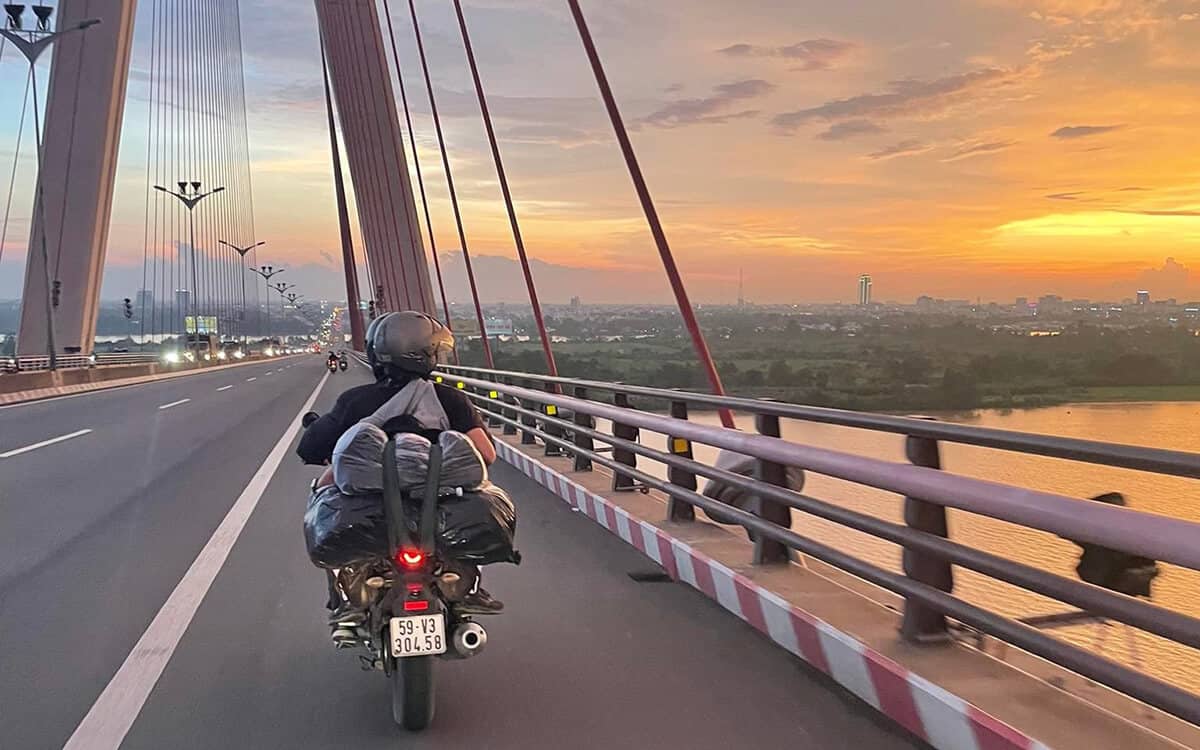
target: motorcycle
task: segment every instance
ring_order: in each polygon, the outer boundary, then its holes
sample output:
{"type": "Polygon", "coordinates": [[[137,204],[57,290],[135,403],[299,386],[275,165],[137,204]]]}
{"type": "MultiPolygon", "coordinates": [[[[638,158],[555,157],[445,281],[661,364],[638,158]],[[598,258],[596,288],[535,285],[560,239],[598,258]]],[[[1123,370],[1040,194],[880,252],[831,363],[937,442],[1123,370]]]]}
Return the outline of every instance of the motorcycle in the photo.
{"type": "Polygon", "coordinates": [[[338,361],[335,359],[326,359],[326,366],[330,373],[336,373],[338,370],[338,361]]]}
{"type": "MultiPolygon", "coordinates": [[[[422,731],[431,723],[435,713],[434,670],[436,659],[466,659],[481,653],[489,639],[484,628],[456,609],[474,585],[476,574],[469,568],[441,558],[436,548],[438,489],[443,450],[435,443],[430,450],[428,479],[423,497],[412,497],[399,490],[394,437],[388,440],[384,452],[383,497],[388,540],[388,558],[367,560],[329,573],[331,599],[348,604],[353,617],[336,616],[335,645],[340,649],[360,649],[366,652],[358,657],[364,671],[383,671],[389,680],[394,723],[410,731],[422,731]],[[405,513],[417,509],[415,523],[409,523],[405,513]]],[[[319,417],[310,411],[303,420],[305,428],[319,417]]]]}
{"type": "Polygon", "coordinates": [[[344,373],[348,368],[348,362],[347,358],[343,356],[338,361],[338,368],[344,373]]]}

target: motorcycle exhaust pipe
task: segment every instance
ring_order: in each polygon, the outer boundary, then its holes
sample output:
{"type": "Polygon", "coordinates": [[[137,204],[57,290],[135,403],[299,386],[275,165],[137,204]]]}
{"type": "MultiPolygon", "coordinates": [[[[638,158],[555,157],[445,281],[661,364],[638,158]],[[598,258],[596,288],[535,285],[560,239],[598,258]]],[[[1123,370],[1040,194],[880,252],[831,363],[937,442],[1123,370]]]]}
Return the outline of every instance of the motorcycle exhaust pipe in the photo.
{"type": "Polygon", "coordinates": [[[473,622],[468,622],[460,626],[455,630],[452,641],[456,653],[462,658],[468,658],[478,654],[483,650],[487,642],[487,634],[483,627],[473,622]]]}

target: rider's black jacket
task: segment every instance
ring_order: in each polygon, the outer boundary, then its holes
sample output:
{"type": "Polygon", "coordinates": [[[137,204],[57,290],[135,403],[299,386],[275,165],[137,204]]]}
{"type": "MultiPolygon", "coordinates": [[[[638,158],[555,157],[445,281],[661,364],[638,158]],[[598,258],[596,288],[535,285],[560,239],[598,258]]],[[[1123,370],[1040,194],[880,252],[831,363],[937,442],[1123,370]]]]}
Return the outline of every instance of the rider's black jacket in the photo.
{"type": "MultiPolygon", "coordinates": [[[[305,463],[319,465],[330,462],[336,442],[347,429],[362,419],[372,414],[407,383],[385,380],[352,388],[346,391],[339,397],[332,410],[322,416],[305,430],[296,452],[305,463]]],[[[472,429],[485,427],[485,421],[467,396],[457,389],[441,384],[435,384],[435,392],[448,418],[450,429],[465,433],[472,429]]]]}

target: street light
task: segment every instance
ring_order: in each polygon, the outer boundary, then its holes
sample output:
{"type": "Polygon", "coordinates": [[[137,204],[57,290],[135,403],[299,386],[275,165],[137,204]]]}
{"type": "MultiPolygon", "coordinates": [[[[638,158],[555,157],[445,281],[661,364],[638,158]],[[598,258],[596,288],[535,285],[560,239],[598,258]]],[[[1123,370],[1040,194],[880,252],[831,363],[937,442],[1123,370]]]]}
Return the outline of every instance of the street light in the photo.
{"type": "Polygon", "coordinates": [[[245,260],[245,256],[253,249],[266,244],[266,241],[260,241],[245,247],[238,246],[220,239],[218,243],[228,247],[237,252],[241,260],[242,273],[241,276],[241,303],[242,319],[243,325],[242,330],[243,346],[246,346],[246,339],[244,321],[245,317],[246,305],[245,274],[246,270],[245,260]]]}
{"type": "MultiPolygon", "coordinates": [[[[189,223],[189,241],[191,256],[192,292],[190,298],[190,303],[197,344],[199,343],[200,324],[197,308],[199,293],[199,288],[196,264],[196,250],[194,232],[194,209],[199,202],[205,198],[223,191],[224,187],[218,187],[206,192],[200,192],[201,185],[200,181],[178,181],[179,191],[174,191],[159,185],[154,185],[154,189],[173,196],[180,200],[188,211],[189,223]]],[[[184,329],[185,342],[187,342],[187,328],[185,323],[184,329]]],[[[196,356],[196,363],[199,367],[199,356],[196,356]]]]}
{"type": "Polygon", "coordinates": [[[282,282],[278,282],[272,286],[281,296],[281,320],[286,314],[284,304],[285,296],[285,292],[295,287],[295,284],[286,284],[282,282]]]}
{"type": "Polygon", "coordinates": [[[271,320],[270,317],[270,300],[269,293],[271,288],[270,279],[285,270],[281,268],[276,270],[273,266],[265,265],[257,269],[251,269],[257,274],[264,278],[265,286],[267,293],[266,303],[267,319],[267,328],[266,335],[269,340],[270,337],[271,320]]]}
{"type": "Polygon", "coordinates": [[[36,139],[37,173],[35,180],[35,187],[41,227],[40,251],[45,277],[47,340],[49,370],[57,370],[57,356],[54,329],[53,311],[57,304],[57,290],[61,288],[57,279],[52,284],[46,237],[45,206],[42,184],[42,139],[39,114],[38,89],[36,78],[36,61],[47,48],[65,34],[83,30],[100,23],[99,19],[84,20],[72,27],[61,31],[50,31],[50,20],[55,9],[45,5],[33,5],[31,9],[36,17],[35,29],[24,30],[22,17],[26,8],[24,4],[10,3],[3,6],[7,17],[6,28],[0,29],[0,35],[11,42],[26,58],[29,65],[30,87],[33,93],[34,126],[36,139]]]}

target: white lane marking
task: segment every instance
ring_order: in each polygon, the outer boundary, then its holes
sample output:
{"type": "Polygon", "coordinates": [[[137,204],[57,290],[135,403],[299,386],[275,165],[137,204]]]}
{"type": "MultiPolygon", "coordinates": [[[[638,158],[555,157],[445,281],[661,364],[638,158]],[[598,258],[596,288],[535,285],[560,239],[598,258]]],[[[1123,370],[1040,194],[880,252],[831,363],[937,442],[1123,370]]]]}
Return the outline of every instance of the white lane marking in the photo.
{"type": "Polygon", "coordinates": [[[192,400],[189,398],[184,398],[167,404],[161,405],[157,408],[160,410],[164,410],[172,408],[176,406],[184,404],[189,402],[192,400]]]}
{"type": "Polygon", "coordinates": [[[214,366],[206,370],[190,371],[171,377],[166,377],[140,382],[102,388],[63,395],[32,399],[18,402],[0,405],[0,411],[38,405],[58,401],[112,393],[118,391],[136,388],[143,386],[172,381],[180,377],[186,377],[192,375],[206,375],[213,371],[229,368],[259,364],[255,362],[244,362],[233,364],[214,366]]]}
{"type": "Polygon", "coordinates": [[[251,377],[246,379],[246,382],[253,382],[257,380],[257,377],[251,377]]]}
{"type": "Polygon", "coordinates": [[[302,426],[303,415],[310,410],[328,378],[327,373],[317,385],[286,430],[247,485],[125,660],[66,743],[63,750],[114,750],[119,747],[139,714],[241,533],[302,426]]]}
{"type": "Polygon", "coordinates": [[[71,433],[46,440],[26,446],[8,451],[0,454],[0,458],[8,458],[32,451],[47,446],[85,435],[93,431],[90,429],[83,429],[71,433]]]}
{"type": "Polygon", "coordinates": [[[273,374],[274,370],[269,370],[263,375],[268,375],[273,374]]]}
{"type": "Polygon", "coordinates": [[[233,388],[233,385],[227,385],[215,389],[219,392],[225,391],[230,389],[233,388]]]}

